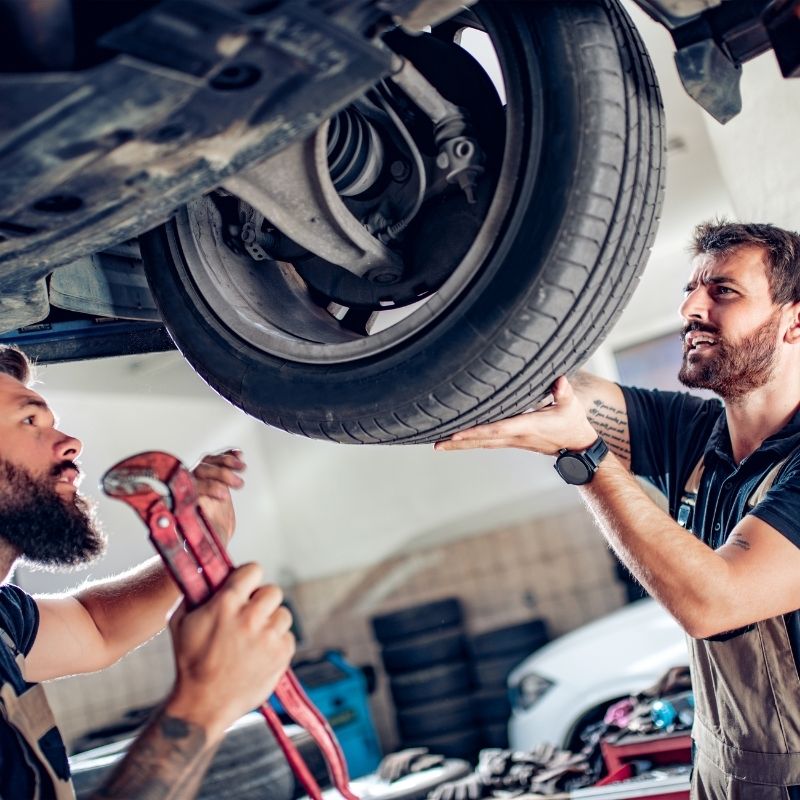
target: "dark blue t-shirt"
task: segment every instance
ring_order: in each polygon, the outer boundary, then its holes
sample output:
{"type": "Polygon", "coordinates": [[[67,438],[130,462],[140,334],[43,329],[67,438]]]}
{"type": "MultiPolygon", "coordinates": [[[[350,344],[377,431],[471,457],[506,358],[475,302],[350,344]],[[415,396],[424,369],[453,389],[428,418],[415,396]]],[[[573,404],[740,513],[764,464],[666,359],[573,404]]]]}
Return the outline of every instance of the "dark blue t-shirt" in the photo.
{"type": "MultiPolygon", "coordinates": [[[[690,526],[693,533],[704,542],[715,549],[723,544],[737,523],[749,512],[768,524],[800,547],[800,411],[796,414],[785,427],[765,440],[757,450],[737,465],[734,461],[724,408],[718,400],[706,400],[684,393],[621,387],[626,400],[631,446],[631,468],[634,473],[648,480],[666,496],[670,515],[677,520],[685,484],[700,460],[704,458],[704,469],[690,526]],[[783,459],[787,459],[765,496],[751,510],[747,502],[771,470],[783,459]]],[[[800,670],[800,612],[796,611],[785,616],[796,662],[800,670]]]]}
{"type": "MultiPolygon", "coordinates": [[[[0,589],[0,681],[11,683],[18,696],[33,685],[25,681],[17,664],[14,651],[26,656],[33,645],[38,628],[39,618],[38,608],[33,598],[14,585],[4,584],[0,589]]],[[[0,712],[0,796],[5,800],[29,798],[33,795],[35,781],[28,763],[37,763],[36,757],[0,712]]],[[[53,727],[39,742],[58,775],[66,779],[69,774],[66,752],[58,730],[53,727]]]]}

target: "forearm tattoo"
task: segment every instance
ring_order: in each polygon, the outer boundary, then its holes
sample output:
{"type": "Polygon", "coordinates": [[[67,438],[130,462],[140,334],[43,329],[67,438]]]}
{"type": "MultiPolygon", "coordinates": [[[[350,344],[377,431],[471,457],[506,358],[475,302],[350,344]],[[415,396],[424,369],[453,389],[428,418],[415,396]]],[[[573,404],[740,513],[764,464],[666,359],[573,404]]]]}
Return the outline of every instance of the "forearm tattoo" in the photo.
{"type": "Polygon", "coordinates": [[[207,747],[205,734],[200,728],[181,719],[160,714],[133,744],[128,753],[104,785],[92,795],[92,800],[105,800],[109,798],[135,798],[139,800],[188,800],[195,796],[215,749],[207,747]]]}
{"type": "Polygon", "coordinates": [[[601,400],[595,398],[589,407],[587,416],[598,434],[603,437],[610,449],[619,457],[625,459],[630,459],[630,449],[628,425],[628,417],[625,410],[607,404],[601,400]]]}

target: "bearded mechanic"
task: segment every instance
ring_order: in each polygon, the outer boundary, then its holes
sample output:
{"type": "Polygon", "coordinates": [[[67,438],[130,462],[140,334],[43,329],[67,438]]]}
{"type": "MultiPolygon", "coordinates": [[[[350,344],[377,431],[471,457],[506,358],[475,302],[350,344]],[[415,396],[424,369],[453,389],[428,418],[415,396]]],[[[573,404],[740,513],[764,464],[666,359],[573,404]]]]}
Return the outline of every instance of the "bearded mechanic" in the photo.
{"type": "MultiPolygon", "coordinates": [[[[0,347],[0,568],[4,580],[0,588],[0,798],[74,798],[64,747],[39,681],[102,669],[159,632],[180,594],[157,557],[116,578],[89,584],[72,594],[34,598],[6,582],[19,558],[51,568],[83,564],[103,553],[104,541],[87,500],[78,492],[80,441],[59,431],[53,414],[43,397],[30,388],[31,372],[26,356],[12,347],[0,347]]],[[[290,615],[281,604],[281,591],[275,586],[260,586],[261,570],[253,563],[236,569],[211,601],[187,614],[179,607],[170,624],[175,653],[176,677],[172,692],[111,777],[94,796],[159,799],[194,797],[206,768],[226,728],[270,694],[289,663],[294,648],[290,615]]],[[[238,451],[206,456],[194,470],[203,511],[227,542],[233,532],[234,518],[230,489],[241,487],[244,464],[238,451]]]]}
{"type": "Polygon", "coordinates": [[[768,225],[724,223],[701,224],[695,231],[691,273],[680,312],[683,322],[683,357],[678,377],[686,387],[712,389],[725,404],[681,393],[633,389],[579,372],[571,384],[563,375],[553,385],[554,402],[545,409],[464,431],[435,446],[442,450],[515,447],[557,456],[556,468],[568,482],[576,484],[613,550],[654,598],[661,602],[687,632],[695,703],[693,798],[782,798],[800,796],[800,422],[800,235],[768,225]],[[651,481],[668,498],[669,515],[656,507],[630,473],[651,481]]]}

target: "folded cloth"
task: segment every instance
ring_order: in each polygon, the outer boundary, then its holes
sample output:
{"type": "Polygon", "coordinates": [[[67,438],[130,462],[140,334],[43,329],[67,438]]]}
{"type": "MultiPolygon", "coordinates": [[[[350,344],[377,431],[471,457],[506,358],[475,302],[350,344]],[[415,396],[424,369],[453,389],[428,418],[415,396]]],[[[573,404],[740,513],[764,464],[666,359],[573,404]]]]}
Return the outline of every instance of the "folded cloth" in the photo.
{"type": "Polygon", "coordinates": [[[563,751],[550,744],[542,744],[530,751],[499,750],[495,749],[481,751],[476,769],[471,775],[457,781],[441,785],[428,794],[427,800],[479,800],[486,797],[519,799],[530,795],[551,796],[561,791],[583,787],[594,783],[594,776],[586,754],[563,751]]]}

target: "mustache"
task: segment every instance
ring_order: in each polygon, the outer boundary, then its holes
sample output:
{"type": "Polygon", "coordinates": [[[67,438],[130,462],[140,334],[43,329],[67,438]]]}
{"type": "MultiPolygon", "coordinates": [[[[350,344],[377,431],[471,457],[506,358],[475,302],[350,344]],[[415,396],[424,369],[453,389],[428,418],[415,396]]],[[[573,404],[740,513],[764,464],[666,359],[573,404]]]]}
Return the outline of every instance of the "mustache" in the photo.
{"type": "Polygon", "coordinates": [[[698,322],[693,322],[684,326],[680,334],[681,340],[684,341],[687,335],[692,332],[704,332],[713,335],[718,335],[719,329],[711,325],[698,322]]]}
{"type": "Polygon", "coordinates": [[[76,462],[68,460],[65,460],[53,466],[50,472],[50,476],[56,478],[60,477],[66,470],[73,470],[78,473],[79,477],[83,476],[82,470],[76,462]]]}

